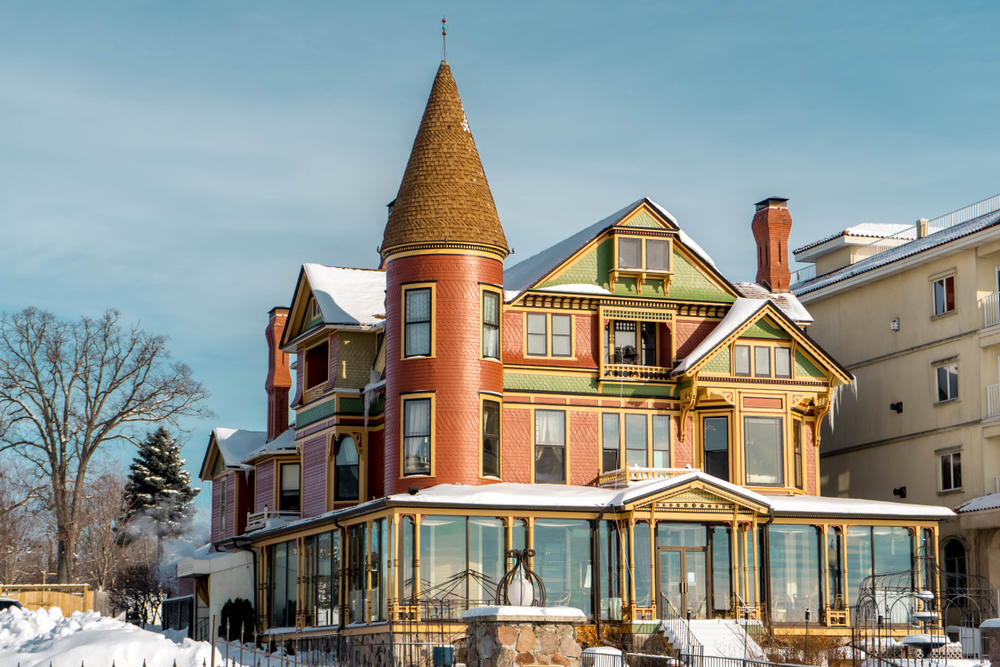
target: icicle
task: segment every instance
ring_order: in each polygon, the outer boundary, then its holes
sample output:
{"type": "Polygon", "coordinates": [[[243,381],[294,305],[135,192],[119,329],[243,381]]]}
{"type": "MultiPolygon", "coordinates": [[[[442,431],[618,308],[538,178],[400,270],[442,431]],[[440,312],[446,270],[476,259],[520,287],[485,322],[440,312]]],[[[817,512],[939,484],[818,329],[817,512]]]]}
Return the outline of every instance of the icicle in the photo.
{"type": "Polygon", "coordinates": [[[853,398],[857,401],[857,380],[856,376],[852,376],[852,380],[849,384],[839,385],[831,390],[831,405],[828,414],[828,419],[831,433],[834,431],[835,414],[839,411],[839,405],[841,401],[841,395],[845,387],[848,386],[852,389],[853,398]]]}

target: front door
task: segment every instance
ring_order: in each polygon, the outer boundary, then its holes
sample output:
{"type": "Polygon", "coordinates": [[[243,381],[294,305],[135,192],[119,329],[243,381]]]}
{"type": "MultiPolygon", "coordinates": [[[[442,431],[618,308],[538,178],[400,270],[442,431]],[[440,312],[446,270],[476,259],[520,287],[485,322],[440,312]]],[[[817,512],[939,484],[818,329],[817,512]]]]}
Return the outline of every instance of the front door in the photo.
{"type": "Polygon", "coordinates": [[[708,618],[708,592],[706,550],[702,548],[682,548],[660,547],[658,562],[659,613],[661,618],[666,619],[674,616],[687,617],[689,612],[692,619],[708,618]]]}

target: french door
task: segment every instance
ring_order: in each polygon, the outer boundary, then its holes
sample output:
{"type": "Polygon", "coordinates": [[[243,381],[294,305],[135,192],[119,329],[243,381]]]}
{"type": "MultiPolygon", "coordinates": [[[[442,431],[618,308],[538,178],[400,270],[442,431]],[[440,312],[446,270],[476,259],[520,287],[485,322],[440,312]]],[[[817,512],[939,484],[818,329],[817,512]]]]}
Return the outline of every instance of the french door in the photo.
{"type": "Polygon", "coordinates": [[[675,615],[686,618],[689,613],[692,619],[701,619],[708,618],[708,602],[710,596],[707,566],[707,552],[706,548],[659,547],[657,564],[658,598],[660,617],[665,619],[675,615]]]}

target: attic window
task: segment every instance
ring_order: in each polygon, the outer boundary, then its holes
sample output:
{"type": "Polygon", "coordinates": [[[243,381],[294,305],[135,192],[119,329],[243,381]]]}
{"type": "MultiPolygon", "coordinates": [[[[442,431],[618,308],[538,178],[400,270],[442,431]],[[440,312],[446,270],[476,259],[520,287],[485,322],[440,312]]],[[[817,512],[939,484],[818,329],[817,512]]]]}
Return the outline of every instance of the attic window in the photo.
{"type": "Polygon", "coordinates": [[[310,319],[315,319],[321,317],[322,314],[315,297],[311,297],[309,303],[309,315],[310,319]]]}
{"type": "Polygon", "coordinates": [[[618,241],[618,267],[622,269],[642,269],[642,240],[637,238],[623,238],[618,241]]]}
{"type": "Polygon", "coordinates": [[[669,242],[661,239],[648,239],[646,242],[646,269],[653,271],[669,271],[669,242]]]}
{"type": "Polygon", "coordinates": [[[311,348],[306,351],[306,366],[305,370],[306,378],[306,389],[310,389],[326,382],[328,377],[329,351],[329,343],[325,341],[324,342],[311,348]]]}

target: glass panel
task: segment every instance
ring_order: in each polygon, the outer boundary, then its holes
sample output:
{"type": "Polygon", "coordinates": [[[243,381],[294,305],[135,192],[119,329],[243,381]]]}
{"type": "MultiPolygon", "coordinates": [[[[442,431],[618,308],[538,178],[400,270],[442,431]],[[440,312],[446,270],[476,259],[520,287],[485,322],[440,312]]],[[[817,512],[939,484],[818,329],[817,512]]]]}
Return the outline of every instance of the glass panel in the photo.
{"type": "Polygon", "coordinates": [[[862,580],[872,574],[872,560],[871,527],[854,526],[848,529],[846,537],[847,584],[848,604],[852,608],[857,605],[858,589],[862,580]]]}
{"type": "Polygon", "coordinates": [[[566,479],[565,462],[565,413],[561,411],[535,410],[535,483],[565,483],[566,479]]]}
{"type": "Polygon", "coordinates": [[[953,488],[957,489],[962,487],[961,458],[961,453],[954,453],[951,456],[952,467],[951,465],[953,488]]]}
{"type": "Polygon", "coordinates": [[[788,348],[775,347],[774,350],[775,377],[780,378],[791,378],[791,358],[790,354],[791,350],[788,348]]]}
{"type": "Polygon", "coordinates": [[[367,550],[367,527],[365,523],[353,525],[349,527],[347,581],[348,623],[357,623],[364,622],[366,588],[367,550]]]}
{"type": "Polygon", "coordinates": [[[666,618],[676,616],[684,617],[684,613],[681,609],[683,605],[681,587],[683,580],[681,566],[682,551],[673,551],[659,550],[660,585],[661,599],[666,601],[666,608],[659,610],[662,618],[666,618]]]}
{"type": "Polygon", "coordinates": [[[663,415],[655,415],[652,417],[653,425],[653,468],[670,468],[670,417],[663,415]]]}
{"type": "Polygon", "coordinates": [[[614,363],[619,364],[636,364],[639,359],[639,355],[636,345],[636,322],[632,321],[615,321],[614,344],[614,363]]]}
{"type": "Polygon", "coordinates": [[[647,452],[647,425],[646,414],[627,414],[625,418],[626,436],[626,460],[629,466],[636,467],[648,467],[647,452]]]}
{"type": "Polygon", "coordinates": [[[829,578],[829,596],[832,609],[843,610],[845,603],[842,592],[843,583],[841,562],[842,552],[842,536],[839,529],[830,529],[827,535],[827,558],[829,578]]]}
{"type": "Polygon", "coordinates": [[[934,282],[934,286],[933,290],[934,294],[934,309],[935,315],[939,315],[945,313],[945,297],[944,280],[939,280],[934,282]]]}
{"type": "Polygon", "coordinates": [[[552,315],[552,356],[571,356],[572,351],[571,328],[571,316],[567,315],[552,315]]]}
{"type": "Polygon", "coordinates": [[[706,577],[707,572],[706,565],[706,551],[684,551],[685,578],[687,585],[686,596],[686,611],[691,613],[692,618],[702,619],[707,617],[708,591],[706,577]]]}
{"type": "Polygon", "coordinates": [[[617,523],[610,521],[601,521],[599,528],[600,554],[600,570],[601,618],[605,620],[620,620],[622,604],[620,589],[619,569],[619,557],[621,550],[617,523]]]}
{"type": "Polygon", "coordinates": [[[653,239],[646,239],[646,268],[650,270],[666,271],[669,270],[669,242],[665,240],[653,239]]]}
{"type": "Polygon", "coordinates": [[[324,342],[306,351],[305,357],[306,377],[306,388],[310,389],[326,382],[328,377],[329,369],[329,346],[328,342],[324,342]]]}
{"type": "Polygon", "coordinates": [[[803,489],[803,476],[802,437],[802,423],[798,420],[793,420],[793,466],[795,487],[799,489],[803,489]]]}
{"type": "Polygon", "coordinates": [[[333,562],[333,533],[320,533],[317,539],[317,556],[315,596],[316,601],[315,624],[319,626],[326,626],[335,624],[334,615],[337,604],[333,589],[335,581],[332,575],[334,571],[333,562]]]}
{"type": "Polygon", "coordinates": [[[735,360],[735,375],[749,376],[751,374],[750,361],[750,346],[739,345],[734,346],[735,360]]]}
{"type": "Polygon", "coordinates": [[[355,441],[349,436],[341,439],[337,446],[335,458],[335,500],[357,500],[359,492],[359,459],[355,441]]]}
{"type": "Polygon", "coordinates": [[[704,418],[703,425],[704,459],[705,473],[727,481],[729,480],[729,451],[728,418],[723,417],[704,418]]]}
{"type": "Polygon", "coordinates": [[[658,547],[707,547],[707,530],[704,525],[696,524],[657,522],[657,529],[658,547]]]}
{"type": "Polygon", "coordinates": [[[647,522],[637,522],[633,527],[634,541],[634,560],[636,603],[639,607],[652,607],[652,587],[650,554],[651,544],[650,527],[647,522]]]}
{"type": "Polygon", "coordinates": [[[516,550],[522,550],[526,548],[528,543],[528,528],[527,521],[523,519],[519,519],[515,521],[512,531],[512,548],[516,550]]]}
{"type": "Polygon", "coordinates": [[[619,424],[619,415],[606,413],[602,415],[602,472],[608,472],[619,468],[620,443],[619,424]]]}
{"type": "Polygon", "coordinates": [[[283,464],[281,467],[281,484],[279,498],[279,510],[284,511],[296,512],[300,510],[300,464],[283,464]]]}
{"type": "Polygon", "coordinates": [[[500,351],[499,295],[493,292],[483,292],[483,357],[499,359],[500,351]]]}
{"type": "Polygon", "coordinates": [[[527,316],[527,354],[545,356],[547,353],[547,319],[545,314],[537,314],[529,313],[527,316]]]}
{"type": "Polygon", "coordinates": [[[483,401],[483,430],[482,471],[484,476],[500,477],[500,404],[495,401],[483,401]]]}
{"type": "Polygon", "coordinates": [[[317,550],[317,535],[311,535],[304,538],[303,553],[303,571],[302,575],[304,592],[303,605],[306,616],[306,626],[314,626],[316,617],[316,574],[317,550]]]}
{"type": "Polygon", "coordinates": [[[947,366],[949,394],[949,398],[953,399],[958,397],[958,380],[957,363],[947,366]]]}
{"type": "Polygon", "coordinates": [[[754,346],[754,354],[755,376],[760,377],[770,377],[771,373],[770,366],[770,347],[764,346],[754,346]]]}
{"type": "Polygon", "coordinates": [[[945,455],[940,457],[941,487],[942,490],[950,490],[953,488],[951,474],[951,455],[945,455]]]}
{"type": "Polygon", "coordinates": [[[641,323],[642,365],[649,366],[658,366],[657,350],[656,343],[656,323],[648,322],[641,323]]]}
{"type": "Polygon", "coordinates": [[[406,290],[405,295],[405,356],[425,356],[430,354],[431,322],[431,293],[430,288],[406,290]]]}
{"type": "Polygon", "coordinates": [[[430,434],[431,430],[430,421],[430,399],[413,399],[404,401],[404,475],[425,474],[430,474],[430,434]]]}
{"type": "Polygon", "coordinates": [[[467,597],[466,572],[467,568],[466,537],[466,521],[465,517],[441,516],[422,516],[420,526],[420,559],[421,599],[462,599],[467,597]]]}
{"type": "Polygon", "coordinates": [[[715,526],[712,533],[712,586],[715,611],[729,611],[731,604],[732,593],[731,570],[731,547],[729,529],[723,526],[715,526]]]}
{"type": "Polygon", "coordinates": [[[619,257],[618,268],[642,269],[641,254],[641,249],[642,239],[619,238],[618,243],[619,257]]]}
{"type": "Polygon", "coordinates": [[[945,279],[945,310],[949,312],[953,311],[955,307],[954,300],[954,277],[949,277],[945,279]]]}
{"type": "Polygon", "coordinates": [[[414,599],[414,576],[415,570],[414,533],[414,520],[407,516],[401,519],[399,540],[401,553],[400,582],[400,595],[403,600],[408,601],[414,599]]]}
{"type": "Polygon", "coordinates": [[[384,556],[382,546],[384,523],[384,519],[376,519],[372,524],[370,551],[368,562],[373,566],[370,576],[372,611],[372,619],[377,620],[385,620],[385,610],[383,604],[382,584],[385,574],[383,567],[384,556]]]}
{"type": "Polygon", "coordinates": [[[288,571],[288,556],[287,552],[288,542],[278,544],[273,547],[272,558],[273,565],[272,570],[273,574],[272,587],[272,614],[274,625],[278,627],[286,627],[286,618],[288,571]]]}
{"type": "Polygon", "coordinates": [[[491,603],[495,598],[497,585],[505,573],[504,558],[505,531],[503,521],[499,519],[476,517],[469,517],[469,599],[491,603]]]}
{"type": "Polygon", "coordinates": [[[783,445],[782,430],[783,420],[779,418],[746,416],[744,420],[744,430],[746,462],[746,483],[756,485],[783,485],[783,445]]]}
{"type": "Polygon", "coordinates": [[[811,610],[813,619],[819,618],[820,604],[820,570],[818,530],[812,526],[772,524],[768,529],[770,545],[769,554],[771,577],[771,609],[774,622],[805,622],[805,610],[811,610]]]}
{"type": "Polygon", "coordinates": [[[545,584],[547,593],[547,606],[569,606],[581,609],[589,618],[592,614],[591,595],[591,530],[589,521],[577,520],[537,519],[534,528],[534,548],[536,552],[534,568],[545,584]]]}
{"type": "MultiPolygon", "coordinates": [[[[882,575],[903,572],[908,572],[908,588],[913,588],[917,584],[912,575],[912,542],[908,529],[903,527],[878,526],[873,528],[874,571],[876,575],[882,575]]],[[[880,607],[889,609],[889,615],[892,623],[907,623],[914,608],[913,599],[910,593],[902,594],[883,590],[879,592],[877,601],[880,607]]]]}

